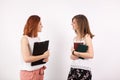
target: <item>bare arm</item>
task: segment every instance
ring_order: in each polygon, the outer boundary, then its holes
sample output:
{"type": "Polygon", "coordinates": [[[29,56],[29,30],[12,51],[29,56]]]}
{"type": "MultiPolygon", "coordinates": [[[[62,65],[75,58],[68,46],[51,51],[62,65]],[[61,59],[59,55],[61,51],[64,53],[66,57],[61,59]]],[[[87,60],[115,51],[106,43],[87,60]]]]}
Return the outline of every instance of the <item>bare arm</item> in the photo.
{"type": "Polygon", "coordinates": [[[94,54],[93,50],[92,39],[91,40],[90,35],[86,35],[86,42],[88,46],[88,51],[84,53],[80,52],[78,52],[74,51],[74,54],[79,57],[88,58],[93,58],[94,54]]]}
{"type": "Polygon", "coordinates": [[[49,56],[49,51],[47,51],[42,55],[36,56],[32,56],[30,52],[28,41],[26,37],[22,37],[21,42],[21,50],[23,58],[25,62],[32,62],[37,61],[41,59],[48,58],[49,56]]]}

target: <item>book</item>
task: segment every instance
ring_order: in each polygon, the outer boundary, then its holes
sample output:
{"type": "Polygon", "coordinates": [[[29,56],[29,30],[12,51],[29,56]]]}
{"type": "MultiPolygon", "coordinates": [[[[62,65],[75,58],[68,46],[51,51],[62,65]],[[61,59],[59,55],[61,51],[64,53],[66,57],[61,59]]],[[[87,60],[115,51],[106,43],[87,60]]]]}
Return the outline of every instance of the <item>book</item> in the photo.
{"type": "MultiPolygon", "coordinates": [[[[88,48],[88,46],[82,43],[74,43],[74,47],[75,51],[80,52],[87,52],[88,48]]],[[[80,59],[84,59],[85,58],[79,57],[80,59]]]]}
{"type": "MultiPolygon", "coordinates": [[[[34,56],[41,55],[46,51],[48,50],[49,42],[49,40],[44,41],[40,42],[35,42],[33,48],[33,54],[32,55],[34,56]]],[[[42,61],[45,59],[42,59],[31,63],[31,66],[40,65],[40,64],[44,64],[47,63],[42,61]]]]}

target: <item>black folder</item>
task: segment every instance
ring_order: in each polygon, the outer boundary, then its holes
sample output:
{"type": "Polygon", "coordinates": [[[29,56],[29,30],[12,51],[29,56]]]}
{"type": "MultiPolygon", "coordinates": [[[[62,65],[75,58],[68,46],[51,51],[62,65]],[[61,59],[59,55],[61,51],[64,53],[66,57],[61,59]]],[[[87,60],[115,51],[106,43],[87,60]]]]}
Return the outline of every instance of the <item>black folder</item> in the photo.
{"type": "MultiPolygon", "coordinates": [[[[41,55],[46,51],[48,50],[49,42],[49,40],[45,40],[47,41],[39,42],[35,42],[34,45],[33,50],[33,54],[31,55],[38,56],[36,55],[41,55]]],[[[47,62],[43,62],[43,59],[36,61],[31,63],[31,66],[40,65],[41,64],[45,64],[47,62]]]]}
{"type": "MultiPolygon", "coordinates": [[[[87,52],[88,48],[88,46],[82,43],[74,43],[74,47],[75,51],[80,52],[87,52]]],[[[80,59],[84,59],[85,58],[79,57],[80,59]]]]}

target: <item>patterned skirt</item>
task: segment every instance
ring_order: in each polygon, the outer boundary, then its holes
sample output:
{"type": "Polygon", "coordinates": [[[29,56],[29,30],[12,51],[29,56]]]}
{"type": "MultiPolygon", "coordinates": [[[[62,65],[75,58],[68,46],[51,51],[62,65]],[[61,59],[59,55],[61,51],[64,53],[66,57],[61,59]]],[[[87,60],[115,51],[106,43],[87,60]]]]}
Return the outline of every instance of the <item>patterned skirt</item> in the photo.
{"type": "Polygon", "coordinates": [[[92,78],[92,76],[91,71],[77,68],[71,68],[69,73],[68,78],[67,80],[91,80],[92,78]]]}

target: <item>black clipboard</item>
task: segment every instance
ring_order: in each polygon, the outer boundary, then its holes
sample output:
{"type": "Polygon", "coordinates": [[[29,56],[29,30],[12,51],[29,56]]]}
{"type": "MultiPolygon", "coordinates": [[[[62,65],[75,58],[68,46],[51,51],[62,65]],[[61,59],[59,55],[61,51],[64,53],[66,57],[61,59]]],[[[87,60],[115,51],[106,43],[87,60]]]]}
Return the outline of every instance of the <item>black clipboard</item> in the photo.
{"type": "MultiPolygon", "coordinates": [[[[45,40],[47,41],[37,42],[35,42],[33,48],[33,54],[32,55],[34,56],[41,55],[46,51],[48,50],[49,42],[49,40],[45,40]]],[[[43,62],[43,59],[36,61],[31,63],[31,66],[40,65],[41,64],[45,64],[47,62],[43,62]]]]}

